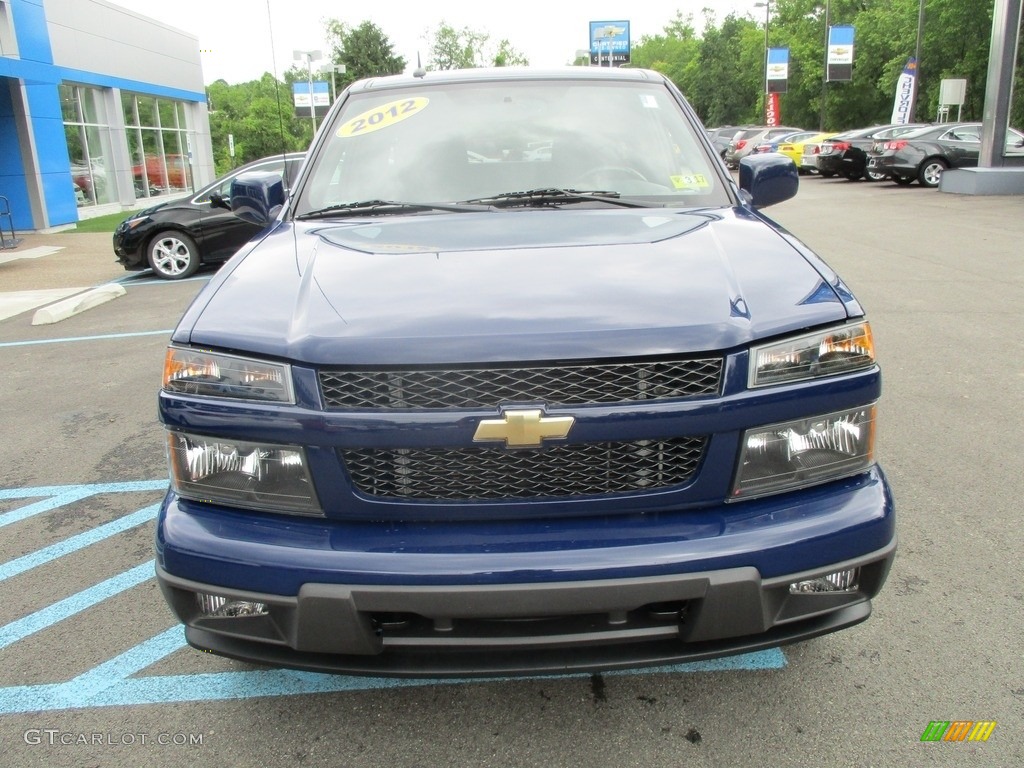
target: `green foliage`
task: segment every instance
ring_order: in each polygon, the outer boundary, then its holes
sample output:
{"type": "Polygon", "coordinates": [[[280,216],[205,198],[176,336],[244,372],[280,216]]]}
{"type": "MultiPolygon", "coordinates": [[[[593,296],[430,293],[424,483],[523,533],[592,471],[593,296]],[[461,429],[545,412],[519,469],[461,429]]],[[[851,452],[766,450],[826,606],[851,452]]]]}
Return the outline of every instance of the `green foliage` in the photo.
{"type": "Polygon", "coordinates": [[[467,27],[457,30],[443,20],[434,32],[430,45],[430,49],[428,69],[443,70],[470,68],[483,65],[485,60],[484,47],[489,38],[488,34],[475,31],[467,27]]]}
{"type": "Polygon", "coordinates": [[[496,47],[487,45],[491,37],[486,33],[474,30],[468,27],[458,30],[443,20],[428,38],[430,52],[427,69],[434,70],[443,70],[469,68],[488,66],[498,67],[513,66],[525,66],[530,63],[525,56],[513,47],[509,40],[505,39],[500,40],[496,47]]]}
{"type": "Polygon", "coordinates": [[[494,55],[491,63],[494,67],[517,66],[527,66],[529,63],[528,59],[514,48],[507,39],[503,39],[498,43],[498,48],[494,55]]]}
{"type": "MultiPolygon", "coordinates": [[[[313,121],[307,116],[296,116],[293,105],[292,84],[297,81],[306,81],[309,76],[308,65],[296,62],[285,73],[281,82],[268,72],[259,80],[233,85],[220,80],[208,86],[209,115],[216,171],[218,175],[246,162],[286,151],[304,151],[312,141],[313,121]],[[229,134],[234,137],[235,158],[229,156],[229,134]]],[[[405,59],[394,54],[392,45],[380,29],[370,21],[353,28],[335,19],[326,21],[327,36],[331,46],[331,63],[345,65],[346,73],[334,75],[337,93],[353,81],[367,77],[400,73],[405,69],[405,59]]],[[[319,73],[314,61],[314,77],[318,79],[331,76],[319,73]]]]}
{"type": "Polygon", "coordinates": [[[214,155],[215,168],[218,175],[246,162],[286,151],[304,151],[312,139],[312,125],[309,119],[304,120],[294,115],[290,82],[282,83],[266,72],[261,79],[231,86],[221,79],[208,86],[209,117],[214,155]],[[234,137],[235,157],[230,158],[228,135],[234,137]]]}
{"type": "MultiPolygon", "coordinates": [[[[920,3],[924,1],[925,13],[916,119],[924,121],[936,120],[941,79],[962,78],[967,80],[967,101],[962,110],[963,119],[978,120],[982,117],[993,8],[992,0],[828,0],[772,0],[768,30],[768,46],[790,48],[788,91],[781,95],[781,117],[784,124],[836,130],[889,122],[897,78],[916,47],[920,3]],[[853,81],[824,83],[827,3],[830,25],[852,24],[856,31],[853,81]]],[[[703,34],[695,36],[691,19],[678,14],[661,35],[643,38],[631,51],[632,65],[652,68],[667,74],[686,95],[707,125],[762,123],[765,55],[765,16],[755,9],[743,16],[727,15],[719,24],[710,10],[705,9],[703,34]]],[[[1011,109],[1011,125],[1024,126],[1024,89],[1018,85],[1011,109]]],[[[1018,84],[1024,82],[1024,54],[1018,58],[1018,84]]]]}
{"type": "Polygon", "coordinates": [[[641,39],[640,44],[631,51],[631,64],[635,66],[657,70],[676,82],[683,80],[691,63],[699,57],[700,43],[697,39],[692,23],[692,16],[684,18],[677,10],[676,18],[664,30],[664,34],[651,37],[646,36],[641,39]]]}
{"type": "Polygon", "coordinates": [[[339,91],[351,83],[364,78],[397,74],[403,72],[406,66],[405,58],[394,54],[393,45],[379,27],[372,22],[366,21],[354,28],[336,19],[327,19],[327,37],[331,47],[331,63],[345,65],[346,72],[335,74],[336,87],[339,91]]]}

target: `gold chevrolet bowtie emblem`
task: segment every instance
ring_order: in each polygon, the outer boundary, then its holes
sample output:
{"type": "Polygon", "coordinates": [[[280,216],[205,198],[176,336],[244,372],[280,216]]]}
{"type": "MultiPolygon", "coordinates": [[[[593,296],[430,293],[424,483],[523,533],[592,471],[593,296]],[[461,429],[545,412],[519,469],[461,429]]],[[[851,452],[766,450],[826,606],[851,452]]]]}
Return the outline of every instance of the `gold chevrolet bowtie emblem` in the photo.
{"type": "Polygon", "coordinates": [[[502,441],[509,448],[540,447],[543,440],[565,438],[574,422],[574,417],[544,417],[542,410],[511,410],[504,413],[501,419],[487,419],[480,422],[474,435],[474,442],[502,441]]]}

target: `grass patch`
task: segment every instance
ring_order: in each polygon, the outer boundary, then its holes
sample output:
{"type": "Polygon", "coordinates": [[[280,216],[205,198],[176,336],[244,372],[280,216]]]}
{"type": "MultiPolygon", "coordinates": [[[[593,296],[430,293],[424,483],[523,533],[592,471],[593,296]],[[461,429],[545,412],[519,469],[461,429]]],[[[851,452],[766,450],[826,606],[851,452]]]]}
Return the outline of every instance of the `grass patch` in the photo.
{"type": "Polygon", "coordinates": [[[129,216],[132,212],[120,212],[82,220],[77,223],[77,227],[73,232],[88,233],[103,233],[107,232],[112,233],[118,224],[129,216]]]}

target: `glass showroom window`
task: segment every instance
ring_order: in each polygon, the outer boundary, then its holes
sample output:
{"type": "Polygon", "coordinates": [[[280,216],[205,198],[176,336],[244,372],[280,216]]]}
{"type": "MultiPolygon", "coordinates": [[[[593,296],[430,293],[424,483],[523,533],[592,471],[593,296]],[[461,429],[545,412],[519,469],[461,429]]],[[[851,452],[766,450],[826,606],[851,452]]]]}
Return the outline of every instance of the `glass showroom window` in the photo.
{"type": "Polygon", "coordinates": [[[145,197],[189,191],[192,187],[192,176],[187,154],[187,134],[184,103],[124,92],[122,102],[129,152],[132,159],[132,167],[136,197],[145,197]]]}
{"type": "Polygon", "coordinates": [[[110,149],[110,133],[105,114],[102,91],[93,88],[62,84],[60,90],[63,119],[72,177],[77,203],[80,207],[114,202],[113,175],[108,173],[107,159],[112,156],[110,149]]]}

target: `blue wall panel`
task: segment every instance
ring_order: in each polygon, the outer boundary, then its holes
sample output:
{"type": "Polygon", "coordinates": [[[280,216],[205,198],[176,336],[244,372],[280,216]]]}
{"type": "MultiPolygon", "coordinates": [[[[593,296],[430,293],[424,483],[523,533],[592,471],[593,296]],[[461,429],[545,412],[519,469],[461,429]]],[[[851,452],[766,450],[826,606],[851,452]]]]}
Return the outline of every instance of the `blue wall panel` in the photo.
{"type": "Polygon", "coordinates": [[[11,0],[10,5],[15,33],[17,39],[20,58],[48,64],[53,64],[51,48],[42,0],[11,0]]]}
{"type": "Polygon", "coordinates": [[[8,199],[12,215],[14,227],[21,230],[32,229],[33,225],[16,125],[10,91],[11,81],[5,78],[0,78],[0,194],[8,199]]]}
{"type": "Polygon", "coordinates": [[[43,0],[8,0],[19,51],[19,58],[0,57],[0,193],[10,201],[15,227],[22,230],[77,223],[78,213],[60,101],[59,83],[66,81],[106,88],[115,88],[184,101],[206,102],[206,94],[54,66],[43,0]],[[38,171],[22,162],[23,150],[20,146],[14,106],[21,115],[21,94],[16,90],[12,101],[11,90],[22,86],[25,97],[25,110],[33,140],[38,171]],[[38,174],[47,221],[32,221],[29,200],[29,184],[25,175],[38,174]]]}
{"type": "Polygon", "coordinates": [[[69,172],[66,170],[59,173],[43,174],[41,178],[43,187],[43,195],[48,214],[50,227],[68,224],[78,223],[78,213],[73,183],[69,172]]]}

